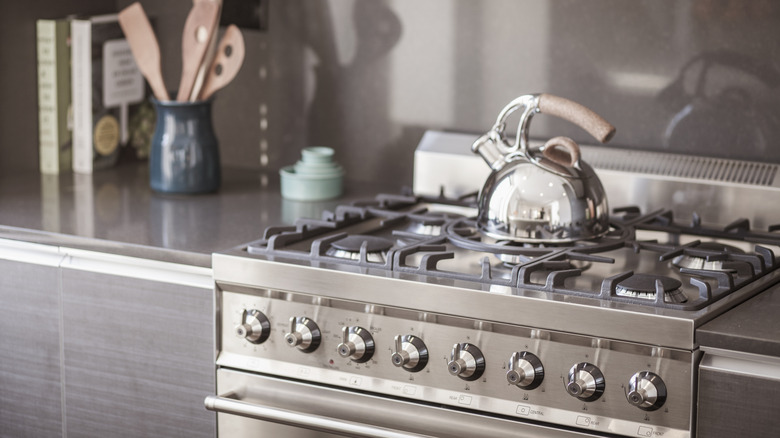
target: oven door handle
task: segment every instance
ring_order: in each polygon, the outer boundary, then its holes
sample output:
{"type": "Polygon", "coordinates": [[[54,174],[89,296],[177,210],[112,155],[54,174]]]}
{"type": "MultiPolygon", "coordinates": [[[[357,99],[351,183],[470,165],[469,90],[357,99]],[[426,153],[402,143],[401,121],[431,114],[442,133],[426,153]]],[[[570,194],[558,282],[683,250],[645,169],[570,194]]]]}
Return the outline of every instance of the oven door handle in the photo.
{"type": "Polygon", "coordinates": [[[206,409],[217,412],[236,415],[298,427],[354,437],[377,438],[422,438],[431,436],[415,434],[354,422],[341,420],[260,405],[240,400],[235,393],[229,393],[222,396],[208,395],[204,401],[206,409]]]}

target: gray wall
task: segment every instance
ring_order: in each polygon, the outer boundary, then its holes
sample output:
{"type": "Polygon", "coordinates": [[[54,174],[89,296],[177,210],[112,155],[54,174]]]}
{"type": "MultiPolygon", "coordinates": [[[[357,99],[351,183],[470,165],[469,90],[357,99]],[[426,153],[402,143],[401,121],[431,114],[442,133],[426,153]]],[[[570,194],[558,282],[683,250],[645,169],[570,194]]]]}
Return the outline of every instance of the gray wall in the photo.
{"type": "MultiPolygon", "coordinates": [[[[215,123],[225,165],[250,167],[272,180],[280,167],[294,162],[306,145],[331,145],[351,180],[411,183],[413,150],[425,129],[444,129],[477,133],[490,129],[499,110],[516,95],[544,91],[570,98],[591,107],[617,126],[616,146],[780,162],[780,71],[780,3],[768,1],[710,0],[675,1],[563,0],[385,0],[271,0],[268,32],[245,30],[248,54],[244,66],[235,81],[219,93],[215,102],[215,123]]],[[[2,113],[0,129],[0,168],[37,168],[35,116],[34,6],[2,4],[2,113]],[[23,36],[10,39],[7,23],[23,36]],[[8,68],[11,57],[24,60],[15,68],[8,68]],[[17,19],[4,12],[14,8],[17,19]]],[[[144,1],[147,11],[155,17],[163,54],[165,79],[170,89],[176,86],[180,68],[179,37],[190,0],[144,1]]],[[[538,116],[530,133],[535,137],[567,135],[581,142],[591,141],[584,132],[562,121],[538,116]]],[[[87,1],[73,1],[81,10],[91,5],[87,1]]],[[[71,9],[49,0],[63,14],[71,9]]],[[[131,1],[117,0],[118,8],[131,1]]]]}

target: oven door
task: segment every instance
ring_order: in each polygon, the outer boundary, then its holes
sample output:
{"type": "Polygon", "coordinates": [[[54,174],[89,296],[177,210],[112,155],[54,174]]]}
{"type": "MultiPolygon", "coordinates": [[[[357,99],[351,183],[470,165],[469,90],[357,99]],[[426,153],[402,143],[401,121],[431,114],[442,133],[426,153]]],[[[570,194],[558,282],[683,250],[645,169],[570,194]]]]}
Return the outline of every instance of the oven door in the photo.
{"type": "Polygon", "coordinates": [[[206,409],[218,412],[218,430],[221,437],[255,437],[282,436],[292,438],[324,438],[332,435],[375,438],[428,437],[449,437],[458,438],[470,436],[513,437],[582,437],[595,436],[583,432],[479,414],[466,411],[384,397],[221,368],[217,372],[217,386],[221,395],[206,397],[206,409]]]}

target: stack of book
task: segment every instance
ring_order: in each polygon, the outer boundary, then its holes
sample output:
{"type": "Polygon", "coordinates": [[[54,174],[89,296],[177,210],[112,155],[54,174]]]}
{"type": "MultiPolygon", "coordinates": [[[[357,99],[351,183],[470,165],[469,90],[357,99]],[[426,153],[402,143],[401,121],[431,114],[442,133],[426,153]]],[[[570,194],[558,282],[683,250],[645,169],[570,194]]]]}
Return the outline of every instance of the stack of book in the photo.
{"type": "Polygon", "coordinates": [[[150,105],[145,99],[145,83],[117,21],[116,13],[82,18],[70,17],[63,19],[37,21],[37,37],[40,171],[49,175],[71,171],[85,173],[115,165],[121,155],[143,158],[148,154],[148,141],[154,121],[150,105]],[[145,127],[133,132],[133,126],[145,127]]]}

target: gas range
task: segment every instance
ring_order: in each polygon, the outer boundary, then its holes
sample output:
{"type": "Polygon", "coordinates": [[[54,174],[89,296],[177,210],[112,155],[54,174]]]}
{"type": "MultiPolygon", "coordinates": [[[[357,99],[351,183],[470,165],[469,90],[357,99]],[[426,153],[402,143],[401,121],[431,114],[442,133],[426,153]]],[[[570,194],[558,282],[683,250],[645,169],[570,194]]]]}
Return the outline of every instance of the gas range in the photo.
{"type": "Polygon", "coordinates": [[[294,226],[268,228],[261,239],[213,257],[219,307],[218,386],[227,396],[209,398],[206,405],[217,411],[282,422],[291,407],[310,405],[308,413],[289,425],[330,409],[331,417],[306,427],[360,436],[465,436],[476,425],[491,427],[491,436],[541,435],[575,436],[606,434],[637,436],[689,437],[694,435],[696,374],[700,354],[694,329],[780,280],[777,226],[755,231],[747,219],[716,226],[696,214],[680,220],[670,208],[644,212],[636,207],[614,209],[606,236],[567,245],[527,245],[487,238],[477,230],[473,197],[448,198],[416,196],[380,195],[373,199],[343,205],[317,219],[299,219],[294,226]],[[375,416],[367,433],[355,421],[370,412],[373,401],[358,403],[364,411],[350,414],[324,403],[301,399],[281,410],[259,411],[256,402],[247,408],[247,377],[238,380],[235,373],[305,384],[312,391],[328,391],[327,398],[371,397],[393,402],[398,412],[375,416]],[[409,409],[408,415],[434,408],[438,413],[410,431],[397,416],[409,409]],[[454,413],[464,414],[444,421],[433,419],[454,413]]]}

